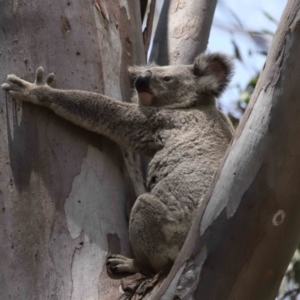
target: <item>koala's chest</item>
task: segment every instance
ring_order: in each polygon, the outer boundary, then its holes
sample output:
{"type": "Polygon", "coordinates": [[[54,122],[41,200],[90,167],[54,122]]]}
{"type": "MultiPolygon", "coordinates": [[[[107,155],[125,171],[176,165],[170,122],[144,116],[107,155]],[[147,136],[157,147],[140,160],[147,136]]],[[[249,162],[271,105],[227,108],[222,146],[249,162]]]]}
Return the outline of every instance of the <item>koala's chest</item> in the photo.
{"type": "Polygon", "coordinates": [[[147,180],[147,190],[155,195],[167,205],[171,205],[172,201],[188,203],[194,208],[201,202],[219,165],[219,163],[225,152],[229,141],[215,131],[201,126],[180,132],[176,135],[170,137],[166,143],[164,148],[155,154],[149,165],[147,180]]]}
{"type": "Polygon", "coordinates": [[[183,133],[173,137],[167,142],[165,147],[155,154],[149,165],[148,172],[147,188],[150,190],[162,180],[167,178],[172,179],[176,178],[176,180],[170,180],[175,181],[181,180],[182,176],[197,176],[196,174],[200,169],[204,170],[207,166],[206,161],[213,158],[207,153],[209,148],[211,149],[211,146],[205,145],[208,143],[203,140],[200,132],[195,131],[190,133],[183,133]]]}

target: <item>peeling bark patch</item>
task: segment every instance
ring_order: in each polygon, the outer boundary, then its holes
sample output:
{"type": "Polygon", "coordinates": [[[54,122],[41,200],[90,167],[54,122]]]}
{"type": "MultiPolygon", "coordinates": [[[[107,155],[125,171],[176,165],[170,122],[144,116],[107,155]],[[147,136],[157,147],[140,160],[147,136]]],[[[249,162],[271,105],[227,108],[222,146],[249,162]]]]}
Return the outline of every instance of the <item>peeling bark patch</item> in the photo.
{"type": "Polygon", "coordinates": [[[171,13],[175,13],[178,9],[183,9],[186,3],[186,0],[176,0],[178,1],[173,1],[171,6],[170,11],[171,13]]]}
{"type": "Polygon", "coordinates": [[[65,16],[62,16],[61,19],[61,28],[63,33],[69,33],[71,30],[71,26],[68,20],[65,16]]]}
{"type": "Polygon", "coordinates": [[[73,280],[73,276],[72,272],[74,259],[75,255],[77,249],[75,247],[72,255],[72,258],[70,266],[70,274],[71,286],[70,295],[70,299],[72,299],[73,293],[73,288],[74,284],[73,280]]]}
{"type": "Polygon", "coordinates": [[[194,293],[198,285],[199,280],[202,267],[207,257],[207,247],[205,246],[195,255],[197,256],[192,257],[186,264],[185,270],[183,272],[178,285],[177,288],[176,296],[179,296],[179,299],[192,299],[194,293]]]}
{"type": "Polygon", "coordinates": [[[98,11],[100,11],[100,12],[104,18],[108,21],[110,21],[109,13],[108,12],[105,2],[101,1],[103,0],[97,0],[99,1],[95,2],[95,6],[98,11]]]}
{"type": "Polygon", "coordinates": [[[120,2],[120,7],[124,7],[126,10],[128,20],[130,20],[130,16],[129,9],[128,5],[127,0],[120,0],[119,4],[120,2]]]}
{"type": "Polygon", "coordinates": [[[273,217],[272,222],[274,226],[278,226],[282,224],[285,218],[285,214],[286,215],[284,211],[282,210],[278,210],[278,212],[276,212],[276,213],[273,217]]]}
{"type": "Polygon", "coordinates": [[[126,225],[124,190],[122,186],[122,180],[121,175],[117,167],[105,152],[101,152],[93,146],[89,145],[86,157],[82,161],[80,173],[74,178],[71,191],[65,203],[65,210],[67,225],[71,238],[74,239],[75,248],[73,256],[71,269],[73,290],[72,293],[72,299],[95,299],[94,295],[99,295],[98,299],[105,299],[104,295],[108,293],[98,281],[102,273],[106,272],[104,269],[108,246],[112,250],[122,249],[125,253],[128,245],[121,241],[128,241],[128,234],[126,225]],[[114,218],[115,214],[120,217],[118,219],[114,218]]]}
{"type": "Polygon", "coordinates": [[[167,300],[174,299],[175,295],[176,287],[178,283],[179,279],[185,268],[186,263],[185,265],[184,263],[179,270],[177,272],[175,276],[170,283],[167,289],[164,294],[164,296],[160,299],[163,300],[167,300]]]}
{"type": "Polygon", "coordinates": [[[95,3],[96,10],[97,9],[100,13],[100,10],[101,12],[100,7],[98,3],[95,3]]]}
{"type": "MultiPolygon", "coordinates": [[[[115,61],[122,61],[122,45],[121,40],[120,33],[113,22],[107,23],[101,16],[98,12],[95,6],[94,12],[95,22],[97,30],[98,40],[100,51],[101,56],[101,60],[109,65],[115,66],[117,68],[110,70],[112,71],[107,70],[106,75],[103,79],[104,89],[104,94],[115,99],[122,100],[121,94],[119,89],[120,83],[120,79],[118,74],[122,73],[121,72],[121,65],[115,65],[115,61]]],[[[101,4],[101,1],[97,1],[100,3],[101,4]]],[[[100,4],[101,10],[102,8],[100,4]]]]}
{"type": "Polygon", "coordinates": [[[175,276],[170,283],[168,287],[161,298],[161,300],[180,299],[193,299],[193,295],[198,285],[200,278],[201,270],[204,263],[207,257],[207,246],[203,246],[199,251],[180,267],[175,276]]]}
{"type": "MultiPolygon", "coordinates": [[[[104,234],[111,232],[111,229],[119,225],[110,219],[108,212],[117,210],[114,206],[114,199],[124,198],[122,189],[115,188],[113,193],[109,183],[115,180],[119,180],[117,172],[112,163],[106,158],[104,154],[93,147],[89,146],[86,158],[82,162],[80,174],[75,177],[73,182],[72,189],[65,203],[65,211],[68,229],[72,239],[76,239],[81,235],[82,231],[90,236],[92,241],[96,242],[104,234]]],[[[125,224],[125,215],[120,212],[119,216],[124,215],[124,219],[121,223],[125,224]]],[[[122,211],[122,207],[117,209],[122,211]]]]}
{"type": "Polygon", "coordinates": [[[194,40],[196,40],[199,34],[199,32],[198,28],[200,28],[201,24],[201,19],[197,17],[194,17],[194,18],[187,21],[188,22],[183,22],[178,25],[174,28],[173,35],[174,38],[181,38],[186,39],[191,38],[194,40]]]}

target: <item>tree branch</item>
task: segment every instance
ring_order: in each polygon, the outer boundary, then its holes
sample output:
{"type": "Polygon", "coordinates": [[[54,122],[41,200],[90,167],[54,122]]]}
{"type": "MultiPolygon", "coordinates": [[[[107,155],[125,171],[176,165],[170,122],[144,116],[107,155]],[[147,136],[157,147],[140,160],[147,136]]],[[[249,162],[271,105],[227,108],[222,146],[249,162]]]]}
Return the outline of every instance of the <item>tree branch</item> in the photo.
{"type": "Polygon", "coordinates": [[[150,61],[154,61],[160,65],[177,64],[190,64],[199,53],[204,52],[207,46],[209,34],[217,1],[215,0],[192,0],[188,1],[172,0],[165,0],[161,13],[155,35],[152,49],[150,57],[150,61]]]}
{"type": "Polygon", "coordinates": [[[147,18],[146,28],[144,29],[143,34],[144,43],[146,56],[147,58],[147,54],[150,44],[151,38],[153,25],[153,21],[155,12],[156,0],[151,0],[149,12],[147,18]]]}

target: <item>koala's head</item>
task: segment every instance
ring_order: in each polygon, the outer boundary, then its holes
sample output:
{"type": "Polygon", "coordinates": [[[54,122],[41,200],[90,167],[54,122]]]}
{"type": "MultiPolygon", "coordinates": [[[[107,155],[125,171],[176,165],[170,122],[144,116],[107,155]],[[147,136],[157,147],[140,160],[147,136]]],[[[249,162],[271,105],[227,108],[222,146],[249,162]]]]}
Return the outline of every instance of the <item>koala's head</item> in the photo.
{"type": "Polygon", "coordinates": [[[202,105],[211,104],[215,104],[215,98],[219,96],[225,89],[232,75],[233,67],[232,61],[227,55],[217,53],[211,54],[200,54],[195,60],[193,65],[154,66],[156,65],[137,66],[129,68],[130,77],[134,79],[134,84],[136,91],[136,96],[140,105],[173,108],[179,108],[194,107],[202,105]]]}

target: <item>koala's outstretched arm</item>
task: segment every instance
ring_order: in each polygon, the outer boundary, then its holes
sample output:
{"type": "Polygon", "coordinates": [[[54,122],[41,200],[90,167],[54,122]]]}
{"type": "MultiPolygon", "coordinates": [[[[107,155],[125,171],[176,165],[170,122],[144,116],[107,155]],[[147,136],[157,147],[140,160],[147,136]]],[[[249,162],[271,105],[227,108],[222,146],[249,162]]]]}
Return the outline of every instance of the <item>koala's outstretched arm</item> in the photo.
{"type": "Polygon", "coordinates": [[[34,83],[28,82],[14,75],[9,75],[8,79],[11,83],[3,83],[2,88],[10,94],[14,98],[44,106],[49,108],[62,117],[88,130],[102,134],[110,138],[123,146],[132,148],[137,151],[147,154],[152,154],[163,147],[163,142],[160,135],[161,129],[166,129],[166,123],[170,124],[166,118],[161,115],[161,111],[153,107],[141,107],[135,104],[119,102],[97,93],[75,90],[66,90],[54,89],[51,86],[55,78],[53,74],[49,74],[45,82],[43,80],[43,68],[39,67],[36,73],[36,78],[34,83]]]}

